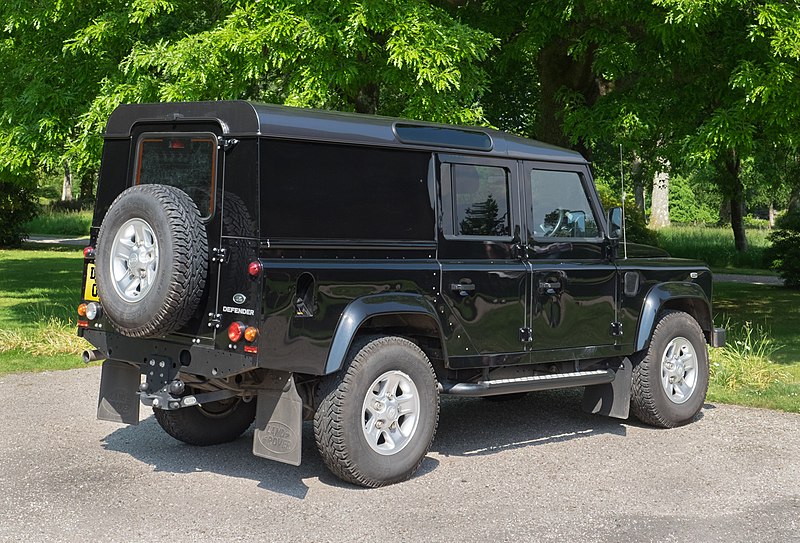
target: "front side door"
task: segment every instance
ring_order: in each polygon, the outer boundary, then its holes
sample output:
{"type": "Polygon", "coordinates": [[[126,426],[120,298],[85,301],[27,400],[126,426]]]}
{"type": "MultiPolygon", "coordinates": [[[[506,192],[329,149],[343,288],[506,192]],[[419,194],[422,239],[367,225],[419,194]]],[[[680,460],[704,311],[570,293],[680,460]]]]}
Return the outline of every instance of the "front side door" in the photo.
{"type": "Polygon", "coordinates": [[[449,363],[455,368],[482,367],[527,362],[526,343],[520,332],[527,328],[527,303],[530,278],[529,267],[520,257],[521,210],[516,162],[453,156],[439,156],[439,169],[441,196],[441,226],[439,234],[439,257],[442,268],[441,293],[450,309],[453,331],[448,340],[449,363]]]}
{"type": "Polygon", "coordinates": [[[532,334],[531,350],[533,363],[611,356],[620,331],[617,322],[617,269],[609,258],[602,209],[591,186],[591,177],[586,165],[525,162],[522,168],[522,183],[525,200],[526,230],[529,248],[528,252],[532,276],[531,298],[529,303],[532,334]]]}

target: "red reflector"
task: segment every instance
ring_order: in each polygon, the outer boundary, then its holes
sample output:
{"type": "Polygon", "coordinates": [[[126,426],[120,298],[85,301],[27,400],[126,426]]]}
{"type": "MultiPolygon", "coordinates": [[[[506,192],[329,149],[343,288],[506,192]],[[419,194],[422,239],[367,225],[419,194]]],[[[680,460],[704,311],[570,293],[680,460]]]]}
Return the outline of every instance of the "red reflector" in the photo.
{"type": "Polygon", "coordinates": [[[89,246],[88,246],[84,248],[83,253],[85,258],[94,258],[95,254],[95,251],[93,247],[89,246]]]}
{"type": "Polygon", "coordinates": [[[258,353],[258,347],[255,346],[245,345],[243,349],[245,353],[254,354],[258,353]]]}
{"type": "Polygon", "coordinates": [[[248,273],[253,277],[258,276],[261,272],[263,268],[261,263],[258,261],[252,261],[248,266],[248,273]]]}
{"type": "Polygon", "coordinates": [[[77,324],[78,324],[79,327],[82,327],[87,328],[89,325],[88,321],[85,321],[79,320],[77,324]]]}
{"type": "Polygon", "coordinates": [[[231,342],[235,343],[240,341],[244,334],[246,327],[243,323],[237,321],[228,326],[228,336],[231,342]]]}

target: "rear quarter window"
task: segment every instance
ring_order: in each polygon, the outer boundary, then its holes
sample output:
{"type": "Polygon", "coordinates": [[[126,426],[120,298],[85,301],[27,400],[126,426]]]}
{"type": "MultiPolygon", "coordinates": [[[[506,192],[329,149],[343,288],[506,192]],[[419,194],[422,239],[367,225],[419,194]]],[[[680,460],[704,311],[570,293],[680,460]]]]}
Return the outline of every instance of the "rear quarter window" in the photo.
{"type": "Polygon", "coordinates": [[[431,153],[322,143],[269,140],[262,147],[262,184],[261,200],[264,235],[273,238],[294,238],[356,240],[432,240],[435,232],[434,207],[428,185],[428,175],[431,153]]]}

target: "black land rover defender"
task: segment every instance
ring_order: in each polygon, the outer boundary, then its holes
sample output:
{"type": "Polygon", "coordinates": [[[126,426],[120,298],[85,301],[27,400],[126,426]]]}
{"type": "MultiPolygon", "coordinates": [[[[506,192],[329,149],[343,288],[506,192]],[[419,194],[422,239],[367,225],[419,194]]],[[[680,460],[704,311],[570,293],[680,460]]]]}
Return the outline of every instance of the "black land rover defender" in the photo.
{"type": "Polygon", "coordinates": [[[721,345],[725,332],[712,326],[710,271],[699,262],[672,259],[654,248],[620,244],[620,209],[603,214],[586,161],[577,153],[496,131],[238,102],[135,104],[118,107],[108,122],[90,244],[85,251],[84,299],[79,308],[79,333],[97,348],[84,354],[87,360],[104,358],[97,417],[136,425],[140,402],[153,407],[156,420],[168,434],[188,444],[211,445],[236,439],[256,420],[253,454],[299,465],[302,420],[313,420],[316,443],[327,466],[341,479],[365,486],[379,486],[410,478],[425,457],[437,429],[440,393],[467,396],[511,395],[564,387],[585,387],[584,409],[624,419],[632,413],[646,423],[668,428],[690,422],[704,403],[708,380],[707,344],[721,345]]]}

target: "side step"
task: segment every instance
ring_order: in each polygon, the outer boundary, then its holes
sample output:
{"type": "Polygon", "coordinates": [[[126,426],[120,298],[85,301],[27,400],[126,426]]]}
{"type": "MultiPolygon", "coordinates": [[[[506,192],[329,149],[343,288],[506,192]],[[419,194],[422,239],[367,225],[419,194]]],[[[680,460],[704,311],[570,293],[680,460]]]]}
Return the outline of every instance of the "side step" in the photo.
{"type": "Polygon", "coordinates": [[[611,369],[532,376],[518,378],[483,381],[475,383],[442,383],[442,393],[451,394],[460,396],[479,397],[506,394],[520,393],[544,390],[606,384],[614,381],[616,373],[611,369]]]}

